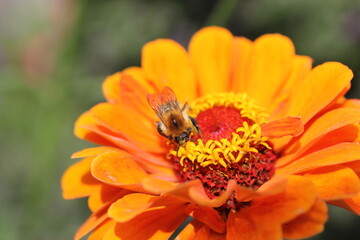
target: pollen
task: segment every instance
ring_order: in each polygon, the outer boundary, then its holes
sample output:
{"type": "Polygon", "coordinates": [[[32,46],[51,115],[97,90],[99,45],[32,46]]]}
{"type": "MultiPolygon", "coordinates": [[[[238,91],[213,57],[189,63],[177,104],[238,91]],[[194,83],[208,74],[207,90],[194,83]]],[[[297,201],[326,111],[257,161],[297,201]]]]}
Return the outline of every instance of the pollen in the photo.
{"type": "MultiPolygon", "coordinates": [[[[262,136],[261,126],[266,123],[268,116],[263,108],[259,106],[245,94],[225,93],[215,93],[195,100],[189,103],[190,107],[188,114],[195,119],[200,130],[198,135],[191,136],[192,140],[187,142],[184,146],[178,146],[170,151],[170,158],[173,160],[176,172],[180,182],[182,182],[198,179],[202,182],[206,193],[211,199],[217,197],[225,190],[229,180],[235,179],[239,185],[254,189],[258,188],[272,177],[275,171],[275,162],[277,158],[267,137],[262,136]]],[[[238,203],[234,196],[230,196],[225,205],[218,210],[226,215],[232,209],[236,209],[248,203],[238,203]]]]}

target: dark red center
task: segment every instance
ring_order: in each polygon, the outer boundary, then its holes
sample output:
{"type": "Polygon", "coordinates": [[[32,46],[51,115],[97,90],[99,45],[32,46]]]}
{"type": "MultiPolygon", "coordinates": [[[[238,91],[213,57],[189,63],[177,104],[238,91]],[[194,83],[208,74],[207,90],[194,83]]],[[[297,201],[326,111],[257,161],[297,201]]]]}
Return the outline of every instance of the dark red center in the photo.
{"type": "MultiPolygon", "coordinates": [[[[274,164],[276,160],[276,156],[274,152],[262,145],[250,142],[251,147],[257,148],[258,152],[246,152],[239,162],[230,164],[226,168],[220,164],[212,164],[206,167],[202,167],[198,163],[187,160],[183,161],[183,166],[179,162],[179,158],[174,156],[173,159],[175,164],[175,168],[180,182],[190,181],[198,178],[203,184],[206,194],[212,199],[220,195],[225,190],[229,180],[235,179],[239,185],[256,189],[258,188],[273,176],[275,169],[274,164]]],[[[237,128],[242,127],[245,120],[251,126],[254,122],[248,118],[241,116],[239,109],[228,107],[214,107],[198,114],[196,119],[199,127],[202,133],[204,143],[209,140],[219,140],[223,138],[232,139],[232,133],[235,133],[237,128]]],[[[232,209],[237,209],[246,203],[237,203],[235,198],[232,194],[226,203],[217,210],[225,214],[232,209]]],[[[236,158],[238,153],[234,153],[236,158]]]]}
{"type": "Polygon", "coordinates": [[[249,118],[243,117],[240,114],[238,109],[219,106],[220,107],[215,107],[211,108],[199,113],[196,119],[199,127],[200,127],[203,137],[203,141],[205,142],[209,140],[219,140],[223,138],[227,138],[228,139],[232,137],[232,133],[239,127],[243,125],[241,124],[245,121],[250,124],[254,123],[249,118]]]}

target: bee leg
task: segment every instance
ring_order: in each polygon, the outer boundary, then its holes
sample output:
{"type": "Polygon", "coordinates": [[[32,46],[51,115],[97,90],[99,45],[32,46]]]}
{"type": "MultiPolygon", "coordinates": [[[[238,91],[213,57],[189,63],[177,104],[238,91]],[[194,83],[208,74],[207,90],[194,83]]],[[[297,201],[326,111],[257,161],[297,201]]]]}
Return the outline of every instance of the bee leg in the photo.
{"type": "Polygon", "coordinates": [[[161,122],[156,122],[157,126],[157,130],[159,133],[161,135],[167,138],[169,137],[163,133],[162,126],[161,122]]]}

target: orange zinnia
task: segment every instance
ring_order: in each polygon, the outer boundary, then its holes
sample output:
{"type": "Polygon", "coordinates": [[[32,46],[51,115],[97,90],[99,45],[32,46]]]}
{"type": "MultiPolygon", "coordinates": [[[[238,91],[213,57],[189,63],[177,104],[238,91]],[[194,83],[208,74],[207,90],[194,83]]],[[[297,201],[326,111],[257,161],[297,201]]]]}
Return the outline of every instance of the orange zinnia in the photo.
{"type": "Polygon", "coordinates": [[[168,239],[181,224],[191,215],[192,221],[178,234],[177,239],[296,239],[309,237],[322,231],[327,217],[327,202],[345,208],[355,213],[360,214],[360,150],[359,139],[360,105],[358,100],[348,100],[343,96],[349,89],[353,75],[350,69],[338,62],[327,62],[312,69],[312,58],[296,55],[292,41],[288,38],[279,34],[268,34],[260,37],[253,42],[243,37],[234,37],[228,30],[218,27],[207,27],[196,33],[191,40],[188,52],[180,45],[172,40],[160,39],[146,44],[143,49],[141,67],[130,67],[107,78],[102,87],[107,102],[98,104],[80,116],[75,125],[76,136],[103,146],[83,150],[74,154],[72,158],[84,158],[67,169],[62,179],[63,197],[67,199],[88,197],[88,205],[92,214],[75,235],[76,240],[91,232],[88,239],[168,239]],[[188,114],[195,119],[202,134],[190,134],[190,140],[181,145],[158,134],[155,122],[160,120],[147,101],[147,95],[161,92],[167,86],[173,89],[181,105],[189,103],[188,114]]]}

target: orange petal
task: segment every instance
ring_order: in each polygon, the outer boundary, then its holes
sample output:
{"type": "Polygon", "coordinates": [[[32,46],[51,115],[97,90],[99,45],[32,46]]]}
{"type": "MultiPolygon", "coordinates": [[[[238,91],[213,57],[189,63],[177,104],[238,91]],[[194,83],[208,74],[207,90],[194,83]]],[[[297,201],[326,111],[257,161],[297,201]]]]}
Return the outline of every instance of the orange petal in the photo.
{"type": "Polygon", "coordinates": [[[94,177],[100,181],[110,185],[117,186],[132,190],[141,190],[140,184],[141,180],[148,176],[146,172],[129,156],[122,154],[118,152],[109,152],[97,156],[93,161],[91,167],[91,172],[94,177]]]}
{"type": "Polygon", "coordinates": [[[87,240],[102,240],[105,235],[109,230],[109,229],[113,229],[116,223],[116,222],[111,219],[108,218],[108,219],[101,224],[102,225],[97,226],[94,230],[89,236],[87,240]]]}
{"type": "Polygon", "coordinates": [[[193,35],[189,45],[189,50],[196,72],[199,83],[200,91],[200,95],[216,92],[226,92],[229,88],[231,60],[233,55],[234,39],[231,33],[224,28],[212,26],[202,29],[193,35]]]}
{"type": "Polygon", "coordinates": [[[239,202],[244,201],[248,201],[261,197],[274,195],[278,194],[282,192],[286,189],[287,185],[287,178],[282,176],[276,176],[271,179],[262,185],[259,189],[255,190],[248,188],[237,186],[235,193],[235,197],[239,202]]]}
{"type": "Polygon", "coordinates": [[[360,133],[360,126],[356,124],[351,124],[353,125],[348,125],[335,130],[328,133],[323,136],[319,139],[319,141],[306,151],[303,155],[305,155],[309,153],[318,151],[322,149],[330,147],[338,144],[347,142],[354,143],[358,143],[358,137],[360,133]]]}
{"type": "Polygon", "coordinates": [[[147,152],[121,137],[117,136],[112,132],[98,126],[93,125],[85,127],[91,131],[91,132],[95,133],[112,143],[110,145],[114,145],[129,152],[138,159],[139,159],[138,163],[145,169],[150,172],[156,173],[165,174],[172,179],[173,175],[170,171],[171,164],[165,159],[161,156],[156,156],[147,152]]]}
{"type": "Polygon", "coordinates": [[[287,158],[280,159],[277,163],[278,166],[282,166],[288,163],[290,159],[295,159],[317,143],[320,139],[328,133],[335,130],[350,124],[352,124],[360,121],[360,110],[347,108],[339,108],[326,113],[318,118],[311,124],[300,138],[286,149],[284,150],[284,154],[287,155],[287,158]]]}
{"type": "Polygon", "coordinates": [[[102,85],[102,90],[105,97],[108,102],[113,103],[120,102],[121,100],[120,96],[121,96],[120,80],[122,75],[123,74],[119,72],[112,75],[108,76],[105,80],[102,85]]]}
{"type": "Polygon", "coordinates": [[[159,141],[160,136],[157,131],[154,122],[150,121],[144,117],[141,113],[136,110],[124,106],[107,103],[98,104],[91,109],[91,112],[96,119],[104,126],[109,129],[113,132],[117,133],[121,136],[138,146],[147,151],[155,153],[163,153],[164,151],[163,145],[164,146],[163,142],[159,141]]]}
{"type": "Polygon", "coordinates": [[[273,99],[273,103],[267,111],[272,114],[270,116],[270,121],[277,119],[280,119],[286,117],[288,99],[289,99],[294,91],[297,91],[297,86],[304,80],[311,70],[313,61],[310,57],[306,56],[302,56],[296,55],[294,59],[293,66],[292,66],[290,75],[284,83],[280,93],[273,99]]]}
{"type": "Polygon", "coordinates": [[[92,162],[94,158],[90,156],[89,158],[85,158],[69,167],[65,172],[61,180],[62,196],[66,199],[70,199],[84,197],[88,196],[95,192],[99,189],[102,184],[97,180],[90,174],[90,167],[92,162]]]}
{"type": "MultiPolygon", "coordinates": [[[[175,239],[178,240],[191,240],[195,239],[198,240],[222,240],[226,239],[226,238],[225,234],[218,233],[214,231],[213,231],[205,224],[201,222],[194,219],[181,231],[175,239]]],[[[239,238],[234,238],[237,239],[239,238]]]]}
{"type": "Polygon", "coordinates": [[[73,154],[72,154],[71,158],[76,158],[93,157],[103,153],[115,151],[118,152],[123,152],[123,151],[117,148],[112,147],[100,146],[102,147],[87,148],[77,152],[73,154]]]}
{"type": "Polygon", "coordinates": [[[195,239],[196,231],[204,225],[203,223],[198,221],[195,219],[185,226],[185,227],[177,236],[175,239],[178,240],[190,240],[195,239]]]}
{"type": "Polygon", "coordinates": [[[201,206],[214,207],[212,208],[219,207],[225,203],[228,198],[235,190],[237,186],[237,184],[235,180],[230,180],[227,186],[225,191],[219,196],[213,199],[211,199],[207,196],[203,187],[204,186],[198,184],[193,186],[189,188],[188,194],[192,201],[193,202],[201,206]]]}
{"type": "Polygon", "coordinates": [[[96,227],[98,226],[108,219],[108,215],[106,213],[108,206],[109,205],[105,205],[105,206],[92,214],[82,225],[78,230],[75,235],[74,238],[75,240],[79,240],[80,239],[87,234],[96,227]]]}
{"type": "Polygon", "coordinates": [[[139,193],[132,193],[134,194],[129,194],[116,201],[116,202],[112,204],[108,211],[109,216],[117,222],[126,222],[132,219],[146,210],[151,206],[153,202],[157,197],[151,195],[139,193]]]}
{"type": "Polygon", "coordinates": [[[282,223],[291,220],[295,217],[308,211],[311,207],[315,201],[316,194],[316,190],[311,181],[301,176],[287,176],[288,180],[288,184],[286,190],[276,195],[268,196],[261,198],[255,199],[252,201],[252,205],[249,209],[249,214],[252,216],[263,216],[267,218],[273,219],[273,221],[282,223]]]}
{"type": "Polygon", "coordinates": [[[287,115],[294,116],[301,116],[304,124],[305,124],[316,114],[325,107],[338,96],[338,95],[349,83],[353,76],[351,70],[343,64],[335,62],[328,62],[314,68],[307,77],[292,95],[289,104],[289,110],[287,115]]]}
{"type": "Polygon", "coordinates": [[[212,231],[212,229],[206,225],[202,225],[202,227],[197,231],[195,236],[194,239],[199,240],[222,240],[226,238],[225,234],[218,233],[214,231],[212,231]]]}
{"type": "MultiPolygon", "coordinates": [[[[227,235],[226,239],[249,240],[257,240],[261,239],[260,234],[258,230],[258,226],[248,218],[247,217],[246,215],[241,212],[243,211],[240,211],[236,212],[230,212],[227,222],[227,235]]],[[[274,238],[266,238],[270,240],[274,238]]]]}
{"type": "MultiPolygon", "coordinates": [[[[146,91],[144,92],[148,93],[152,92],[156,90],[152,84],[146,76],[146,75],[141,67],[129,67],[123,70],[124,75],[131,76],[131,80],[132,79],[139,84],[137,85],[142,87],[141,92],[146,91]]],[[[137,91],[139,89],[134,88],[130,85],[128,87],[137,91]]]]}
{"type": "Polygon", "coordinates": [[[129,221],[124,223],[117,223],[114,228],[109,230],[105,236],[103,240],[112,239],[132,239],[167,240],[180,224],[185,220],[187,216],[185,213],[186,204],[174,204],[173,206],[165,208],[147,212],[141,214],[129,221]]]}
{"type": "Polygon", "coordinates": [[[324,227],[324,223],[326,222],[328,217],[327,212],[327,206],[325,202],[321,200],[317,200],[314,204],[309,211],[299,216],[293,220],[283,225],[283,237],[290,239],[303,239],[308,238],[317,234],[323,231],[324,227]]]}
{"type": "Polygon", "coordinates": [[[343,200],[332,201],[328,202],[336,206],[341,207],[358,215],[360,215],[360,193],[357,194],[357,195],[351,198],[343,200]]]}
{"type": "MultiPolygon", "coordinates": [[[[289,38],[279,34],[267,34],[260,37],[254,41],[252,55],[249,62],[247,72],[247,87],[246,91],[250,97],[255,99],[260,105],[266,108],[272,107],[273,101],[277,96],[277,95],[282,88],[290,72],[295,56],[295,50],[292,42],[289,38]]],[[[292,116],[300,116],[297,114],[288,114],[292,116]]]]}
{"type": "Polygon", "coordinates": [[[349,143],[345,142],[347,143],[342,143],[326,148],[320,150],[316,152],[311,153],[300,158],[286,166],[278,168],[276,172],[277,175],[284,174],[292,174],[301,172],[317,168],[326,166],[330,166],[354,161],[360,159],[360,145],[356,143],[349,143]]]}
{"type": "Polygon", "coordinates": [[[97,211],[105,205],[110,203],[118,199],[118,198],[130,193],[130,191],[116,187],[109,186],[104,184],[90,195],[88,199],[88,205],[89,209],[93,212],[97,211]]]}
{"type": "Polygon", "coordinates": [[[316,196],[315,188],[309,180],[300,176],[287,176],[288,180],[288,184],[286,190],[278,194],[254,199],[249,207],[241,209],[240,211],[234,212],[230,212],[227,224],[227,239],[255,239],[253,240],[262,239],[281,239],[282,235],[281,227],[283,223],[287,222],[302,214],[307,212],[315,202],[316,196]]]}
{"type": "Polygon", "coordinates": [[[166,39],[160,39],[148,43],[143,47],[142,54],[142,67],[146,75],[153,81],[160,91],[165,86],[171,87],[176,93],[179,101],[185,101],[194,99],[196,95],[196,80],[191,61],[185,49],[179,44],[172,40],[166,39]]]}
{"type": "Polygon", "coordinates": [[[357,174],[360,179],[360,159],[359,161],[355,161],[344,164],[342,164],[342,166],[350,168],[357,174]]]}
{"type": "Polygon", "coordinates": [[[235,37],[234,42],[234,56],[232,65],[231,70],[232,68],[233,74],[232,72],[233,78],[231,83],[231,87],[230,89],[235,92],[246,92],[248,80],[246,75],[249,62],[249,59],[251,55],[253,44],[251,41],[246,38],[242,37],[235,37]]]}
{"type": "Polygon", "coordinates": [[[331,167],[323,168],[310,171],[304,174],[304,177],[310,179],[316,188],[318,193],[319,197],[324,200],[334,200],[354,197],[358,193],[360,192],[360,181],[358,177],[352,169],[339,166],[333,166],[331,167]]]}
{"type": "Polygon", "coordinates": [[[148,191],[154,194],[160,194],[174,190],[178,184],[173,182],[168,181],[156,178],[152,176],[151,176],[142,180],[142,186],[148,191]]]}
{"type": "Polygon", "coordinates": [[[189,195],[189,192],[191,188],[194,188],[199,189],[203,188],[202,183],[199,181],[201,180],[192,180],[194,181],[190,181],[178,184],[174,187],[170,188],[170,186],[169,185],[168,191],[164,192],[165,193],[178,198],[184,201],[188,202],[192,202],[192,200],[189,195]]]}
{"type": "Polygon", "coordinates": [[[347,108],[351,108],[360,109],[360,100],[358,99],[349,99],[345,101],[341,106],[347,108]]]}
{"type": "Polygon", "coordinates": [[[263,136],[273,138],[279,138],[285,136],[291,135],[292,136],[296,136],[300,135],[303,131],[304,127],[301,121],[300,117],[287,117],[287,118],[276,120],[265,124],[261,126],[262,134],[263,136]]]}
{"type": "Polygon", "coordinates": [[[190,205],[188,208],[191,213],[191,217],[192,216],[199,221],[203,222],[213,230],[219,233],[224,233],[226,229],[226,227],[225,223],[223,219],[215,209],[210,207],[203,207],[194,205],[190,205]]]}
{"type": "Polygon", "coordinates": [[[93,116],[90,111],[84,113],[77,119],[75,123],[74,132],[75,136],[81,139],[85,139],[100,145],[109,145],[107,146],[115,145],[108,140],[104,138],[100,135],[90,130],[87,126],[93,126],[97,124],[97,121],[93,116]]]}
{"type": "MultiPolygon", "coordinates": [[[[214,207],[218,207],[225,203],[227,199],[235,190],[237,185],[235,180],[230,180],[226,189],[218,198],[210,199],[206,194],[204,188],[200,180],[196,179],[196,180],[186,182],[178,184],[174,187],[169,185],[164,188],[168,187],[168,191],[162,192],[167,194],[178,198],[186,202],[192,202],[197,204],[201,206],[214,207]]],[[[150,186],[149,191],[153,190],[150,186]]]]}
{"type": "Polygon", "coordinates": [[[124,69],[122,78],[119,84],[122,90],[121,95],[121,101],[120,105],[125,106],[126,109],[135,109],[139,112],[141,116],[147,118],[148,121],[153,122],[156,120],[155,115],[153,111],[149,105],[146,98],[147,94],[155,91],[153,87],[140,75],[145,75],[140,68],[131,67],[133,68],[124,69]]]}

